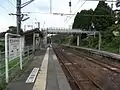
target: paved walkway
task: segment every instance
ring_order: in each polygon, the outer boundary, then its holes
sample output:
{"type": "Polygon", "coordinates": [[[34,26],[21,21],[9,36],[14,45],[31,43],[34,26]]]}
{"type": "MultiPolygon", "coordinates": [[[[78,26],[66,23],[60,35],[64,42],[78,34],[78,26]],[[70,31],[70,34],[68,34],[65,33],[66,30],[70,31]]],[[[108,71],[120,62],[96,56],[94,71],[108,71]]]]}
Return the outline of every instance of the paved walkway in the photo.
{"type": "Polygon", "coordinates": [[[71,89],[65,76],[60,66],[57,58],[55,54],[52,49],[53,48],[48,48],[46,51],[44,50],[41,51],[36,53],[36,55],[32,62],[22,75],[18,78],[12,81],[8,86],[6,90],[71,90],[71,89]],[[37,76],[35,80],[31,80],[31,76],[35,76],[31,74],[31,71],[34,75],[35,74],[35,70],[32,69],[35,69],[36,67],[36,70],[39,69],[38,74],[35,75],[37,76]],[[28,80],[29,81],[33,81],[35,82],[26,82],[27,78],[28,80]]]}

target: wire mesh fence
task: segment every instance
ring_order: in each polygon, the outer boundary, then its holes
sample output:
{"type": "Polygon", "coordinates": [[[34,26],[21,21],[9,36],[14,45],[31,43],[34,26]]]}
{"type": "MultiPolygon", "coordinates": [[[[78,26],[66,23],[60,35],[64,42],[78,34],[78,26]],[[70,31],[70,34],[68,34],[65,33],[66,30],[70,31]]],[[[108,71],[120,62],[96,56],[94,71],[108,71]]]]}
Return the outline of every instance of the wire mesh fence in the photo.
{"type": "Polygon", "coordinates": [[[0,87],[2,88],[4,86],[5,78],[5,52],[0,52],[0,87]]]}
{"type": "MultiPolygon", "coordinates": [[[[18,72],[22,71],[20,69],[20,59],[21,58],[17,57],[13,60],[7,61],[9,62],[8,65],[9,71],[8,69],[9,73],[9,80],[12,80],[18,73],[18,72]]],[[[6,83],[5,82],[5,52],[0,52],[0,89],[1,90],[1,88],[3,88],[4,87],[6,83]]],[[[22,61],[23,59],[22,63],[24,68],[25,66],[29,61],[30,60],[32,59],[34,55],[33,54],[33,47],[31,46],[27,46],[23,49],[22,56],[22,61]]]]}

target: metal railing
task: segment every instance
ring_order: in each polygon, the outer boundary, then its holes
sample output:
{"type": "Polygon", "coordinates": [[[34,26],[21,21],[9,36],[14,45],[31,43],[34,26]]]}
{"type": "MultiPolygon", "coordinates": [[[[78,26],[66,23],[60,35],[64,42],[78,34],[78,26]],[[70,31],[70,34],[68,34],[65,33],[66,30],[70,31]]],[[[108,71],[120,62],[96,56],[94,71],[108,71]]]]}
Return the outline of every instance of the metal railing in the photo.
{"type": "Polygon", "coordinates": [[[5,52],[0,52],[0,84],[2,80],[2,78],[5,74],[4,70],[5,66],[5,52]]]}
{"type": "MultiPolygon", "coordinates": [[[[20,70],[20,61],[19,63],[20,59],[18,56],[17,58],[16,58],[13,60],[9,61],[8,65],[9,67],[9,71],[8,69],[9,73],[9,76],[10,80],[14,78],[18,73],[20,70]]],[[[24,68],[25,66],[28,62],[28,61],[32,59],[34,55],[33,54],[33,47],[31,46],[27,46],[23,49],[22,56],[22,61],[23,59],[22,63],[24,68]]],[[[5,83],[5,52],[0,52],[0,90],[3,83],[4,85],[5,83]]]]}
{"type": "Polygon", "coordinates": [[[68,47],[82,50],[86,51],[91,54],[102,56],[108,58],[110,58],[116,60],[120,60],[120,55],[118,54],[113,53],[105,51],[98,50],[89,48],[81,47],[75,46],[63,45],[64,46],[68,47]]]}

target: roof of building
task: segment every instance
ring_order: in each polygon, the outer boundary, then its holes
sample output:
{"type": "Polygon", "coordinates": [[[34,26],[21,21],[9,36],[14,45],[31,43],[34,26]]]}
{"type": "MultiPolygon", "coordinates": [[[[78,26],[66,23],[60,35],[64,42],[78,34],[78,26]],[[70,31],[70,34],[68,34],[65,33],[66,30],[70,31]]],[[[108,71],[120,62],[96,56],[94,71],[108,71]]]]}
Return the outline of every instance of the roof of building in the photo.
{"type": "MultiPolygon", "coordinates": [[[[43,37],[43,35],[41,31],[37,28],[34,29],[25,31],[26,32],[23,32],[22,36],[26,36],[27,35],[28,36],[34,33],[39,33],[40,37],[43,37]]],[[[0,34],[0,38],[3,38],[7,32],[1,32],[0,34]]]]}

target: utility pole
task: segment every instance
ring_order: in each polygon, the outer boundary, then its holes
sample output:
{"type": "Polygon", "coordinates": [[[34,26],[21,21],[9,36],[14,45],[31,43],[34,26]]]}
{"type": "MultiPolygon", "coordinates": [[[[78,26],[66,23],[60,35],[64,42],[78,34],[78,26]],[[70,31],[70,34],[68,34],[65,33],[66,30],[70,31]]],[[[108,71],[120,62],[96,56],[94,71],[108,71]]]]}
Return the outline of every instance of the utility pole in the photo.
{"type": "Polygon", "coordinates": [[[50,15],[52,12],[52,0],[50,0],[50,15]]]}
{"type": "Polygon", "coordinates": [[[16,15],[17,21],[16,19],[17,25],[17,32],[15,33],[19,34],[20,33],[21,25],[21,21],[24,21],[30,18],[31,17],[28,17],[24,19],[23,19],[25,15],[27,16],[27,14],[22,14],[21,13],[21,9],[28,5],[29,4],[35,0],[31,0],[26,2],[22,4],[21,5],[21,0],[17,0],[16,5],[16,10],[17,8],[16,14],[11,13],[8,15],[16,15]]]}
{"type": "Polygon", "coordinates": [[[22,20],[21,15],[21,0],[17,0],[17,16],[16,14],[17,18],[17,34],[19,34],[21,27],[21,18],[22,20]]]}

